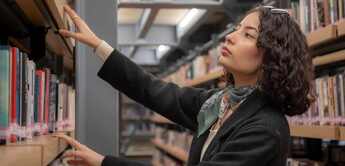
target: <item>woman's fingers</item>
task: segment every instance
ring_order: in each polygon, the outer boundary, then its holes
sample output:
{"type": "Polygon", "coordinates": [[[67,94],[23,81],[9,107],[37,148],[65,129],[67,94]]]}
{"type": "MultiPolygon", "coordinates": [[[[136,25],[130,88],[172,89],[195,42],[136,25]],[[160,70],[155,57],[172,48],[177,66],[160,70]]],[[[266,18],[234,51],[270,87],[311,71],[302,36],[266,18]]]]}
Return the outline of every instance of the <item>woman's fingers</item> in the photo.
{"type": "Polygon", "coordinates": [[[67,37],[71,37],[79,41],[92,47],[92,48],[96,48],[101,42],[102,40],[98,38],[83,19],[78,16],[76,12],[67,5],[66,6],[65,4],[64,9],[66,12],[72,19],[76,27],[77,31],[78,32],[72,32],[65,30],[59,30],[59,32],[62,36],[67,37]]]}
{"type": "Polygon", "coordinates": [[[66,11],[66,12],[71,18],[73,22],[76,26],[76,28],[79,32],[80,31],[84,28],[87,28],[87,25],[81,17],[80,19],[80,16],[72,9],[67,5],[64,5],[64,11],[66,11]]]}
{"type": "Polygon", "coordinates": [[[79,15],[72,9],[67,5],[64,5],[64,9],[67,13],[73,20],[80,19],[79,15]]]}
{"type": "Polygon", "coordinates": [[[64,158],[68,157],[75,158],[79,158],[84,161],[84,160],[88,159],[86,152],[81,151],[77,150],[75,151],[72,150],[65,152],[63,156],[64,158]]]}
{"type": "Polygon", "coordinates": [[[75,39],[79,39],[77,38],[79,37],[77,33],[69,31],[64,29],[60,29],[59,32],[62,36],[66,37],[70,37],[75,39]]]}
{"type": "Polygon", "coordinates": [[[87,165],[87,163],[85,161],[81,160],[69,160],[66,162],[70,165],[75,166],[87,165]]]}
{"type": "Polygon", "coordinates": [[[72,138],[62,134],[56,134],[52,136],[60,138],[62,139],[72,146],[73,147],[79,150],[82,149],[86,148],[84,147],[85,146],[81,144],[77,141],[72,138]]]}

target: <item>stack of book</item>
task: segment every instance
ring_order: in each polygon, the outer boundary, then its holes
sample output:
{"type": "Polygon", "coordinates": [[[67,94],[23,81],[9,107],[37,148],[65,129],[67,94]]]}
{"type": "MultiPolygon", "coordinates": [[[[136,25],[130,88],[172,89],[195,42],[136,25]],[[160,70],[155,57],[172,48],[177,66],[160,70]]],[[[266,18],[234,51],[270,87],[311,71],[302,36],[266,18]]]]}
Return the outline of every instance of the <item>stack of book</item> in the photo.
{"type": "Polygon", "coordinates": [[[344,12],[345,6],[345,0],[291,0],[292,14],[294,18],[298,21],[303,32],[307,33],[315,30],[321,27],[323,27],[327,25],[335,23],[336,21],[344,18],[345,16],[344,12]]]}
{"type": "Polygon", "coordinates": [[[27,54],[14,47],[11,47],[8,43],[7,39],[2,39],[0,46],[0,136],[1,144],[5,144],[9,142],[16,142],[20,140],[30,139],[35,135],[39,135],[46,134],[50,132],[69,130],[74,130],[75,91],[72,87],[60,82],[56,75],[52,73],[50,69],[46,68],[38,68],[34,62],[29,59],[27,54]]]}
{"type": "Polygon", "coordinates": [[[323,76],[316,79],[314,84],[316,92],[317,97],[315,101],[311,106],[307,112],[300,116],[289,117],[289,121],[294,124],[307,125],[336,125],[340,126],[345,124],[345,101],[344,86],[345,88],[344,71],[332,76],[323,76]]]}
{"type": "Polygon", "coordinates": [[[319,162],[314,161],[306,159],[293,159],[289,158],[287,161],[287,165],[285,166],[323,166],[325,165],[319,162]]]}
{"type": "Polygon", "coordinates": [[[180,67],[177,71],[163,79],[164,80],[168,82],[172,82],[177,84],[180,85],[185,85],[188,81],[196,78],[201,77],[209,73],[214,71],[218,71],[222,69],[218,62],[219,53],[219,49],[220,45],[216,47],[209,50],[207,55],[202,55],[198,56],[190,63],[184,65],[180,67]]]}

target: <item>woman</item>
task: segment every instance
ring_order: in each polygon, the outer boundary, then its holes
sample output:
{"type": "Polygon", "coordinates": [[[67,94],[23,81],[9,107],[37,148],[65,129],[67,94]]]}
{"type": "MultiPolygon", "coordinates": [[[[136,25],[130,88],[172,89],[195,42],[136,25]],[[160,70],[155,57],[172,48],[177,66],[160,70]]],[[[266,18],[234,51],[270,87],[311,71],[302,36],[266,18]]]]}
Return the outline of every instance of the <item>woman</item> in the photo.
{"type": "MultiPolygon", "coordinates": [[[[98,74],[103,79],[117,89],[136,101],[175,122],[195,132],[189,155],[188,165],[209,165],[252,166],[256,165],[267,166],[282,166],[286,164],[290,134],[288,123],[284,115],[295,115],[304,113],[308,109],[314,98],[312,87],[313,71],[311,58],[308,53],[308,48],[305,37],[297,24],[285,10],[264,6],[260,6],[248,12],[232,33],[228,34],[223,45],[219,59],[219,64],[223,66],[228,83],[226,88],[206,90],[197,88],[187,87],[181,88],[172,83],[166,83],[145,72],[139,67],[99,38],[90,30],[85,22],[69,7],[65,7],[66,12],[71,16],[79,31],[75,33],[60,29],[61,34],[66,37],[71,37],[94,48],[96,52],[105,62],[98,74]]],[[[64,139],[78,150],[66,153],[65,157],[77,157],[77,160],[71,160],[70,163],[82,163],[88,165],[142,165],[135,162],[120,158],[109,156],[102,156],[67,136],[58,136],[64,139]]]]}

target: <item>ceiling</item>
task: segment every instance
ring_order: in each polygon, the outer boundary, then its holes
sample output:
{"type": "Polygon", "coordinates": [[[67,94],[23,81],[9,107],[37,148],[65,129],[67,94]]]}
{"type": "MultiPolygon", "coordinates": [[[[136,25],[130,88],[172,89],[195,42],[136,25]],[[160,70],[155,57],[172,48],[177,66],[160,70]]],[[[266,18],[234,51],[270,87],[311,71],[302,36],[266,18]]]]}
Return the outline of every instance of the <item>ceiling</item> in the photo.
{"type": "MultiPolygon", "coordinates": [[[[158,25],[167,25],[176,26],[182,19],[187,13],[190,10],[186,9],[160,9],[153,23],[153,24],[158,25]]],[[[120,8],[118,11],[118,24],[135,24],[139,21],[141,16],[143,13],[144,9],[128,8],[120,8]]]]}

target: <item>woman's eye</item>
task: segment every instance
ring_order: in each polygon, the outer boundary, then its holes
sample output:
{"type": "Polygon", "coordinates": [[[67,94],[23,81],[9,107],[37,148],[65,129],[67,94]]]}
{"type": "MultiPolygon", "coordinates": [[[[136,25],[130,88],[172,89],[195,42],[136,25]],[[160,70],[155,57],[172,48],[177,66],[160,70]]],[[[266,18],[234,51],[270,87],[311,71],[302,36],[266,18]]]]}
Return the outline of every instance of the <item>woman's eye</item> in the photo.
{"type": "Polygon", "coordinates": [[[245,33],[245,37],[250,38],[255,38],[253,36],[248,33],[245,33]]]}

